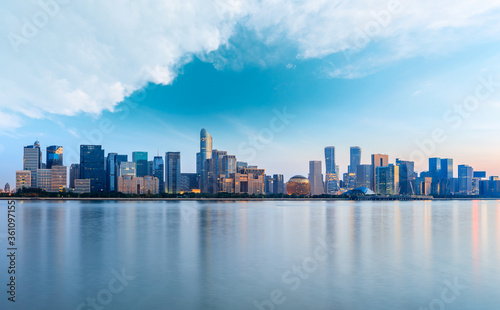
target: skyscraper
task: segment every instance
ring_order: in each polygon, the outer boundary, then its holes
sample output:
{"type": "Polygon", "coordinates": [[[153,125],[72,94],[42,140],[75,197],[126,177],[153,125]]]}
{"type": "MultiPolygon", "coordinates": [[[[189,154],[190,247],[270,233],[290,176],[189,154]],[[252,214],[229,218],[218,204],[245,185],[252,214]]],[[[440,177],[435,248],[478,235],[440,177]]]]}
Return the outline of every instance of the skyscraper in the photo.
{"type": "Polygon", "coordinates": [[[226,178],[229,178],[231,174],[233,174],[237,172],[237,167],[236,169],[237,163],[236,156],[234,155],[227,155],[223,157],[223,169],[226,178]]]}
{"type": "Polygon", "coordinates": [[[376,169],[377,167],[381,167],[388,166],[389,159],[388,155],[376,154],[372,154],[371,159],[371,166],[372,172],[371,176],[370,189],[372,189],[375,193],[376,191],[376,178],[377,180],[376,169]]]}
{"type": "Polygon", "coordinates": [[[165,173],[166,171],[165,184],[165,188],[167,193],[179,193],[180,191],[181,182],[180,178],[181,174],[181,163],[180,152],[167,152],[165,158],[166,166],[165,173]]]}
{"type": "Polygon", "coordinates": [[[453,159],[443,159],[445,158],[441,159],[440,163],[441,179],[452,179],[453,177],[453,159]]]}
{"type": "Polygon", "coordinates": [[[118,176],[120,177],[125,176],[129,176],[136,177],[137,170],[136,169],[136,163],[132,161],[133,162],[121,162],[119,163],[118,176]]]}
{"type": "Polygon", "coordinates": [[[132,161],[136,163],[136,175],[139,177],[143,177],[147,175],[148,173],[148,152],[133,152],[132,155],[132,161]]]}
{"type": "Polygon", "coordinates": [[[403,161],[396,158],[396,163],[399,168],[399,190],[400,191],[396,190],[395,194],[406,195],[416,195],[415,185],[416,187],[415,180],[414,162],[410,161],[403,161]]]}
{"type": "Polygon", "coordinates": [[[206,160],[211,158],[212,154],[212,136],[203,128],[200,133],[200,152],[197,156],[197,172],[200,182],[200,186],[201,192],[207,192],[207,184],[205,184],[206,175],[206,160]]]}
{"type": "Polygon", "coordinates": [[[324,194],[323,178],[322,171],[322,162],[320,161],[310,161],[309,164],[309,179],[311,186],[311,194],[312,196],[316,195],[320,195],[324,194]]]}
{"type": "Polygon", "coordinates": [[[285,193],[284,176],[281,174],[274,174],[273,177],[274,181],[273,182],[273,194],[283,194],[285,193]]]}
{"type": "Polygon", "coordinates": [[[105,170],[104,151],[100,145],[80,145],[80,178],[90,180],[91,188],[91,192],[103,192],[105,184],[105,170]]]}
{"type": "Polygon", "coordinates": [[[80,179],[80,165],[78,164],[72,164],[70,167],[70,188],[75,188],[75,180],[80,179]]]}
{"type": "Polygon", "coordinates": [[[37,140],[33,145],[24,147],[23,170],[27,170],[31,171],[31,187],[37,187],[37,170],[42,168],[42,153],[40,149],[40,144],[37,140]]]}
{"type": "Polygon", "coordinates": [[[361,148],[357,146],[355,146],[350,148],[350,163],[348,171],[350,173],[356,173],[357,171],[357,166],[361,164],[361,148]]]}
{"type": "Polygon", "coordinates": [[[464,195],[472,195],[472,187],[473,169],[471,166],[465,165],[458,165],[458,170],[459,194],[464,195]]]}
{"type": "Polygon", "coordinates": [[[116,153],[108,153],[106,160],[106,191],[111,192],[116,192],[118,188],[119,167],[122,162],[128,162],[128,155],[120,155],[116,153]]]}
{"type": "Polygon", "coordinates": [[[325,164],[326,168],[325,193],[328,194],[337,194],[339,187],[338,180],[339,182],[337,167],[335,163],[335,147],[331,146],[325,148],[325,164]]]}
{"type": "Polygon", "coordinates": [[[371,167],[371,165],[358,165],[357,169],[356,178],[356,187],[363,187],[370,188],[371,176],[372,172],[371,167]]]}
{"type": "Polygon", "coordinates": [[[48,146],[46,149],[46,154],[47,158],[46,169],[51,169],[53,165],[54,166],[63,166],[63,148],[62,146],[58,146],[52,145],[54,146],[48,146]]]}
{"type": "Polygon", "coordinates": [[[396,194],[396,191],[399,186],[399,166],[395,166],[391,164],[386,166],[378,166],[376,169],[376,193],[382,195],[392,195],[396,194]]]}
{"type": "Polygon", "coordinates": [[[155,156],[153,162],[153,176],[157,178],[158,178],[159,188],[159,193],[165,193],[164,171],[164,161],[162,156],[155,156]]]}

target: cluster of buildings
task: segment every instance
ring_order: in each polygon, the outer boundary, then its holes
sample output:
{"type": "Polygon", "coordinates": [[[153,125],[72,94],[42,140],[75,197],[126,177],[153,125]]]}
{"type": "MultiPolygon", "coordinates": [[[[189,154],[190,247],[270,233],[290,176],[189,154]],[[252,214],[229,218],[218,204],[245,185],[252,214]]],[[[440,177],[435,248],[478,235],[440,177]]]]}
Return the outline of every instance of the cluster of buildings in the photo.
{"type": "MultiPolygon", "coordinates": [[[[371,163],[365,164],[361,162],[361,147],[350,147],[350,162],[345,173],[340,177],[339,168],[335,159],[335,147],[331,146],[325,148],[325,174],[322,173],[323,161],[309,161],[309,177],[293,176],[286,185],[282,174],[266,175],[265,169],[237,160],[236,156],[221,150],[213,149],[212,136],[203,128],[200,134],[200,151],[196,155],[196,173],[181,173],[181,152],[166,152],[164,157],[158,154],[150,160],[147,152],[133,152],[130,161],[128,155],[113,153],[106,154],[101,145],[80,145],[80,162],[72,164],[69,168],[63,165],[63,146],[47,146],[46,151],[46,162],[42,162],[42,151],[38,140],[32,145],[24,147],[23,170],[16,171],[16,190],[23,188],[36,188],[51,192],[72,191],[76,193],[88,193],[119,192],[129,194],[150,194],[169,193],[173,194],[186,192],[205,193],[256,194],[339,195],[351,190],[360,190],[364,193],[383,195],[469,195],[496,196],[500,195],[500,179],[496,176],[486,177],[486,171],[476,171],[468,165],[458,165],[458,177],[454,177],[454,169],[453,160],[448,158],[429,158],[429,170],[417,174],[414,168],[414,162],[396,159],[394,163],[389,163],[389,155],[371,154],[371,163]]],[[[5,190],[11,191],[7,183],[5,190]]]]}
{"type": "Polygon", "coordinates": [[[173,194],[187,192],[216,194],[217,193],[280,194],[285,193],[284,176],[277,174],[270,176],[266,175],[264,170],[244,162],[237,161],[235,155],[228,155],[226,151],[220,151],[212,148],[212,137],[204,128],[200,135],[200,151],[197,155],[197,162],[196,173],[181,173],[181,152],[166,152],[165,157],[157,155],[150,161],[147,152],[133,152],[131,160],[125,155],[114,153],[106,154],[101,145],[80,145],[80,162],[71,165],[68,173],[68,167],[63,165],[63,146],[50,146],[46,148],[47,159],[45,164],[42,159],[42,151],[38,140],[32,145],[24,147],[23,170],[16,171],[16,189],[29,188],[36,188],[51,192],[72,191],[76,193],[88,193],[119,192],[129,194],[150,194],[169,193],[173,194]]]}
{"type": "Polygon", "coordinates": [[[479,195],[487,197],[500,196],[500,180],[498,176],[491,176],[487,179],[485,171],[474,171],[472,167],[465,165],[458,165],[458,177],[454,177],[454,168],[453,159],[447,158],[429,158],[429,170],[417,174],[414,168],[414,162],[398,159],[393,163],[389,163],[389,156],[382,154],[371,154],[371,164],[361,164],[361,148],[356,146],[350,148],[350,164],[347,168],[347,172],[343,174],[343,178],[339,179],[339,167],[335,161],[335,147],[325,147],[325,161],[326,171],[324,179],[321,171],[322,167],[321,161],[310,161],[309,166],[309,180],[311,187],[311,195],[331,194],[336,195],[352,190],[365,188],[378,195],[423,195],[462,196],[479,195]]]}

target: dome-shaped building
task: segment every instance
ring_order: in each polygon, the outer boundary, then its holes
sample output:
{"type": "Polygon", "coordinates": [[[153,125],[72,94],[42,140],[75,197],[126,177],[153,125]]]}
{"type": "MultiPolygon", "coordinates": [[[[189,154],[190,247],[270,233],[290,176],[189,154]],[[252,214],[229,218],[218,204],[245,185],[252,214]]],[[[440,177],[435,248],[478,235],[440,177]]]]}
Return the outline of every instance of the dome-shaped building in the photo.
{"type": "Polygon", "coordinates": [[[296,175],[291,178],[287,183],[286,188],[287,192],[289,195],[293,195],[293,194],[301,196],[302,195],[310,195],[311,191],[311,186],[310,182],[306,177],[298,175],[296,175]]]}

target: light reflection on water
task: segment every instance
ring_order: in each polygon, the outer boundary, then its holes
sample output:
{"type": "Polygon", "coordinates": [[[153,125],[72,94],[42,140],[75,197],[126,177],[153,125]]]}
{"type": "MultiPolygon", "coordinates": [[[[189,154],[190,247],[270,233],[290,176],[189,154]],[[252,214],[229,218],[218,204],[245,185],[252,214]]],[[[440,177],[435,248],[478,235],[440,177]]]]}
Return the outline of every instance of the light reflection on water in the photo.
{"type": "MultiPolygon", "coordinates": [[[[122,291],[112,294],[102,309],[258,309],[257,304],[265,309],[320,309],[401,309],[440,308],[442,304],[447,309],[500,309],[500,201],[332,202],[189,202],[50,202],[18,202],[18,301],[12,309],[78,309],[92,309],[87,303],[86,298],[108,297],[104,292],[117,272],[125,271],[134,278],[126,283],[122,291]],[[332,250],[323,261],[315,259],[315,252],[322,243],[332,250]],[[279,292],[280,305],[271,302],[273,292],[279,292]],[[459,282],[458,294],[448,287],[459,282]]],[[[2,255],[0,264],[7,267],[6,256],[2,255]]],[[[5,293],[0,303],[3,308],[7,298],[5,293]]],[[[0,216],[1,225],[6,221],[4,212],[0,216]]],[[[7,280],[6,271],[0,280],[7,280]]]]}

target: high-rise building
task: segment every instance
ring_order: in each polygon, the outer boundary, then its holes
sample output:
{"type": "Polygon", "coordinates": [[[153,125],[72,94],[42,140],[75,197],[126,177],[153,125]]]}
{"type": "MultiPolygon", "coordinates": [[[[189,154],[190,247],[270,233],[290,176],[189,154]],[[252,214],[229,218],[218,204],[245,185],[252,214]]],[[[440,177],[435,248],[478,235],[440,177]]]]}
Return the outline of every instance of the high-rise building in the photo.
{"type": "Polygon", "coordinates": [[[53,164],[51,169],[51,187],[50,191],[55,192],[60,192],[67,188],[67,167],[65,166],[53,164]]]}
{"type": "Polygon", "coordinates": [[[388,166],[389,162],[389,157],[388,155],[376,154],[372,154],[371,159],[371,167],[372,171],[371,176],[370,189],[376,192],[376,178],[377,180],[376,169],[377,167],[381,167],[388,166]]]}
{"type": "Polygon", "coordinates": [[[37,188],[41,189],[45,191],[51,191],[51,169],[38,169],[37,172],[37,188]]]}
{"type": "Polygon", "coordinates": [[[403,161],[396,158],[396,165],[399,166],[399,187],[394,194],[407,195],[415,195],[416,191],[415,186],[416,186],[415,179],[414,162],[410,161],[403,161]]]}
{"type": "Polygon", "coordinates": [[[80,179],[80,165],[78,164],[72,164],[70,167],[70,188],[75,188],[75,180],[80,179]]]}
{"type": "Polygon", "coordinates": [[[54,145],[52,146],[48,146],[46,149],[46,154],[47,158],[46,169],[51,169],[53,165],[54,166],[63,166],[63,147],[54,145]]]}
{"type": "Polygon", "coordinates": [[[399,166],[395,166],[391,164],[386,166],[378,166],[376,169],[376,193],[382,195],[392,195],[396,194],[396,190],[399,186],[399,166]]]}
{"type": "Polygon", "coordinates": [[[10,193],[11,192],[11,188],[9,183],[6,183],[4,188],[4,192],[6,193],[10,193]]]}
{"type": "Polygon", "coordinates": [[[284,194],[286,189],[284,183],[284,175],[280,174],[274,174],[273,177],[273,194],[284,194]]]}
{"type": "Polygon", "coordinates": [[[180,152],[167,152],[165,158],[166,165],[165,170],[165,188],[167,193],[180,193],[181,187],[181,182],[180,178],[181,174],[181,163],[180,152]]]}
{"type": "Polygon", "coordinates": [[[233,174],[237,172],[237,163],[236,156],[234,155],[227,155],[223,157],[223,165],[222,170],[224,171],[226,179],[227,178],[229,178],[231,174],[233,174]]]}
{"type": "Polygon", "coordinates": [[[29,170],[20,170],[16,171],[16,190],[19,190],[23,188],[30,188],[31,186],[31,171],[29,170]]]}
{"type": "Polygon", "coordinates": [[[236,167],[237,173],[242,173],[245,168],[248,168],[248,163],[246,162],[237,161],[237,165],[236,163],[237,169],[236,167]]]}
{"type": "Polygon", "coordinates": [[[80,145],[80,175],[81,179],[89,179],[90,181],[91,192],[95,193],[104,191],[105,183],[105,168],[104,151],[100,145],[80,145]]]}
{"type": "Polygon", "coordinates": [[[447,158],[448,159],[442,158],[440,164],[441,178],[444,179],[452,179],[453,177],[453,159],[447,158]]]}
{"type": "Polygon", "coordinates": [[[357,173],[357,166],[361,164],[361,148],[357,146],[355,146],[350,148],[350,163],[348,171],[348,173],[357,173]]]}
{"type": "Polygon", "coordinates": [[[203,128],[200,133],[200,151],[197,155],[197,172],[200,183],[201,192],[207,192],[207,184],[204,183],[207,178],[206,173],[206,160],[211,158],[212,154],[212,136],[203,128]]]}
{"type": "Polygon", "coordinates": [[[324,188],[322,170],[322,162],[320,161],[310,161],[309,164],[309,179],[311,186],[311,194],[312,196],[316,195],[320,195],[324,194],[324,188]]]}
{"type": "Polygon", "coordinates": [[[332,195],[332,194],[336,195],[339,189],[339,179],[337,166],[335,162],[335,146],[330,146],[325,148],[325,164],[326,168],[325,179],[326,177],[325,184],[325,193],[332,195]]]}
{"type": "Polygon", "coordinates": [[[120,155],[116,153],[108,153],[106,160],[106,184],[105,189],[109,192],[117,192],[117,184],[119,175],[120,163],[128,161],[128,155],[120,155]]]}
{"type": "Polygon", "coordinates": [[[40,149],[40,144],[37,140],[33,145],[31,145],[24,147],[23,170],[27,170],[31,171],[31,183],[32,187],[37,187],[37,170],[42,168],[42,153],[40,149]]]}
{"type": "Polygon", "coordinates": [[[132,155],[132,161],[135,162],[136,166],[136,176],[141,177],[148,175],[148,152],[133,152],[132,155]]]}
{"type": "Polygon", "coordinates": [[[273,181],[274,181],[273,177],[269,175],[265,175],[265,188],[264,190],[266,195],[268,195],[273,194],[273,181]]]}
{"type": "Polygon", "coordinates": [[[153,162],[152,176],[158,178],[159,192],[160,193],[165,193],[164,170],[164,161],[162,156],[155,156],[153,162]]]}
{"type": "Polygon", "coordinates": [[[118,177],[127,176],[132,176],[136,177],[137,175],[136,167],[136,163],[132,161],[133,162],[120,162],[118,172],[118,177]]]}
{"type": "Polygon", "coordinates": [[[472,195],[472,184],[473,172],[473,168],[467,165],[458,165],[458,170],[459,194],[464,195],[472,195]]]}
{"type": "Polygon", "coordinates": [[[356,187],[363,187],[370,188],[372,170],[371,169],[371,165],[359,165],[357,166],[356,179],[356,187]]]}
{"type": "Polygon", "coordinates": [[[190,192],[194,191],[199,190],[199,186],[198,177],[196,173],[181,173],[181,191],[184,192],[190,192]]]}

